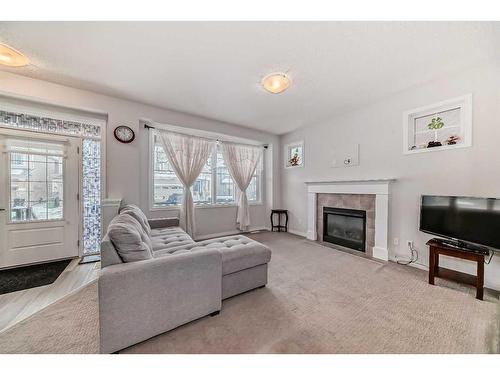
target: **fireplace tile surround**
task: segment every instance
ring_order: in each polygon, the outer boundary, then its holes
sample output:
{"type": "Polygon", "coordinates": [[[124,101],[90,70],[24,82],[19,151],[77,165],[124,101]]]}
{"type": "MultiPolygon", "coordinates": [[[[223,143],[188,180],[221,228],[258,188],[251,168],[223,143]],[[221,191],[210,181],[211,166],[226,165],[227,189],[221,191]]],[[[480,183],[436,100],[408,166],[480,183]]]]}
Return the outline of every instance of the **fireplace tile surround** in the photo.
{"type": "Polygon", "coordinates": [[[323,241],[323,208],[327,207],[362,210],[366,211],[366,239],[365,254],[370,257],[373,256],[373,247],[375,243],[375,195],[371,194],[348,194],[326,193],[319,193],[317,196],[317,214],[316,218],[317,222],[317,238],[319,241],[323,241]]]}
{"type": "Polygon", "coordinates": [[[322,238],[322,212],[322,208],[328,201],[329,207],[335,207],[335,203],[342,208],[363,209],[367,211],[367,244],[366,255],[376,259],[387,261],[389,256],[388,245],[388,225],[390,184],[396,180],[392,178],[382,179],[345,180],[325,181],[306,181],[307,191],[307,210],[308,214],[307,223],[307,239],[315,241],[322,238]]]}

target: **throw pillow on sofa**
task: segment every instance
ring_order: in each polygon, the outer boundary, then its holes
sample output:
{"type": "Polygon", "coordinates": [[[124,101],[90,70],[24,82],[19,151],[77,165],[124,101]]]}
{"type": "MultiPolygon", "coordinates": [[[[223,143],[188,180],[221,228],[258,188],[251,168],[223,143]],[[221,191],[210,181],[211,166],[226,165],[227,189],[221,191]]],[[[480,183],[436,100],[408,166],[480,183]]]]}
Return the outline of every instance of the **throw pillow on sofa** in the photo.
{"type": "Polygon", "coordinates": [[[144,231],[140,223],[135,218],[128,214],[124,213],[115,217],[110,223],[108,230],[108,235],[121,259],[125,262],[131,262],[149,259],[152,259],[152,247],[151,240],[144,231]]]}
{"type": "Polygon", "coordinates": [[[127,213],[138,221],[147,235],[150,236],[151,234],[151,228],[150,226],[147,218],[143,212],[138,206],[131,204],[126,204],[128,205],[124,205],[120,210],[120,213],[127,213]]]}

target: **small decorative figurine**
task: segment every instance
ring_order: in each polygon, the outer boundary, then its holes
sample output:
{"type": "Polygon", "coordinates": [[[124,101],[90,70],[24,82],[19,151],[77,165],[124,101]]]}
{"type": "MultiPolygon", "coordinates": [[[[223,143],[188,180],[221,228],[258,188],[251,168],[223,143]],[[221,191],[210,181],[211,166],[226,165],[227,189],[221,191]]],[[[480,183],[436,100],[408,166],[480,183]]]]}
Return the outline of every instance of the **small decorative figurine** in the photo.
{"type": "Polygon", "coordinates": [[[442,146],[442,143],[438,141],[431,141],[429,142],[428,143],[427,148],[438,147],[442,146]]]}
{"type": "Polygon", "coordinates": [[[460,141],[460,137],[455,135],[451,135],[446,141],[446,144],[449,145],[454,145],[456,144],[459,139],[460,141]]]}

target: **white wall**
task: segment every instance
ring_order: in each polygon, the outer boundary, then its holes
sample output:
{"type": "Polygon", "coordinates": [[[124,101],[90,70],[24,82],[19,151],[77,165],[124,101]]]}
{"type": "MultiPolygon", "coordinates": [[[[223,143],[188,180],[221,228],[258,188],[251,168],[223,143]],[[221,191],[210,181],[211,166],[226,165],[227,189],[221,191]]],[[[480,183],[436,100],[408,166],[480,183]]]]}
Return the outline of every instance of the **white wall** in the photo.
{"type": "MultiPolygon", "coordinates": [[[[103,95],[4,72],[0,72],[0,94],[10,96],[20,96],[26,99],[43,102],[53,105],[66,107],[104,114],[108,119],[106,133],[106,154],[107,191],[106,198],[123,198],[128,202],[137,204],[151,217],[178,215],[178,210],[170,210],[149,212],[148,195],[148,131],[140,127],[140,119],[148,119],[162,123],[212,131],[254,140],[272,145],[265,153],[270,164],[267,171],[268,188],[264,197],[264,205],[250,207],[252,227],[261,227],[268,226],[268,211],[275,202],[279,202],[279,178],[273,178],[273,168],[278,168],[279,137],[272,134],[230,124],[212,120],[103,95]],[[113,130],[117,125],[127,125],[136,132],[136,140],[130,144],[122,144],[114,139],[113,130]]],[[[236,207],[196,209],[197,227],[199,236],[207,236],[211,234],[231,232],[235,230],[236,207]]]]}
{"type": "MultiPolygon", "coordinates": [[[[392,177],[399,179],[392,187],[389,224],[390,257],[409,257],[409,252],[406,246],[406,240],[413,240],[420,254],[419,263],[428,265],[428,250],[424,243],[432,237],[418,231],[419,207],[420,194],[455,195],[500,197],[500,70],[498,66],[489,65],[455,75],[403,92],[371,105],[360,105],[357,110],[300,129],[282,137],[281,157],[284,143],[305,139],[305,168],[284,169],[281,161],[282,203],[291,213],[290,229],[305,234],[307,221],[306,202],[307,195],[304,181],[318,179],[379,178],[392,177]],[[402,155],[402,115],[403,111],[467,94],[473,93],[473,147],[469,148],[410,155],[402,155]],[[336,145],[360,143],[360,165],[353,167],[331,168],[332,150],[336,145]],[[399,247],[393,244],[394,238],[399,238],[399,247]]],[[[500,290],[500,253],[486,269],[486,285],[500,290]]],[[[470,262],[449,260],[441,264],[472,273],[476,270],[470,262]]]]}

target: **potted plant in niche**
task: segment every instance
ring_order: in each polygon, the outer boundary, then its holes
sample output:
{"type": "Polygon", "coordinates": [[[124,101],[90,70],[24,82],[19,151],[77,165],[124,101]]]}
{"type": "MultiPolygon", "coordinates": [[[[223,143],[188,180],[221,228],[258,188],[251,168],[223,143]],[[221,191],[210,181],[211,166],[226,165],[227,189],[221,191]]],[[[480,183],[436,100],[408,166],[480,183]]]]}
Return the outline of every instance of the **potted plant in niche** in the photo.
{"type": "Polygon", "coordinates": [[[438,139],[438,133],[437,131],[443,127],[444,123],[441,117],[434,117],[436,118],[432,118],[431,122],[427,125],[429,130],[434,130],[434,141],[429,141],[427,147],[429,148],[442,146],[442,144],[438,139]]]}

